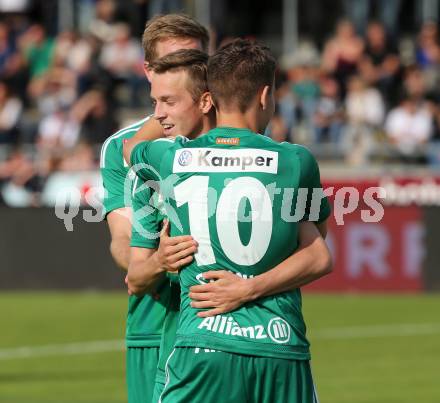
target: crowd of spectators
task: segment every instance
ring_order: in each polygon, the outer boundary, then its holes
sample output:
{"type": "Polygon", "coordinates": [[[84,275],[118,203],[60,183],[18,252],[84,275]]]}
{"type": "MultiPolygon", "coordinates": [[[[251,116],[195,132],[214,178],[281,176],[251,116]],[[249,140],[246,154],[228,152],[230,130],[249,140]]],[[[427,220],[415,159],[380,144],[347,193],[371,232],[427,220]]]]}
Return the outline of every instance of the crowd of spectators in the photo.
{"type": "MultiPolygon", "coordinates": [[[[435,21],[424,22],[416,36],[396,38],[395,32],[389,33],[383,23],[372,19],[361,32],[348,18],[337,22],[334,32],[320,49],[313,40],[301,40],[294,54],[281,56],[276,93],[277,109],[267,133],[278,141],[289,141],[308,145],[321,158],[330,158],[352,166],[363,166],[374,160],[382,162],[393,161],[440,165],[440,147],[435,144],[440,138],[440,47],[438,25],[435,21]]],[[[49,37],[44,27],[23,17],[0,20],[0,184],[13,183],[37,193],[41,190],[47,177],[53,172],[91,170],[98,169],[99,146],[108,136],[127,123],[121,116],[121,110],[130,112],[133,119],[142,118],[149,110],[148,84],[143,71],[143,53],[140,39],[132,33],[130,25],[116,18],[115,0],[97,0],[87,32],[64,31],[49,37]]]]}
{"type": "Polygon", "coordinates": [[[440,48],[438,24],[432,20],[423,24],[415,40],[397,43],[388,36],[383,24],[378,21],[369,22],[364,36],[357,34],[354,25],[348,20],[341,20],[337,25],[333,36],[325,43],[321,53],[311,43],[304,43],[296,53],[284,60],[284,71],[280,75],[277,101],[278,109],[274,127],[278,139],[309,144],[321,156],[336,157],[351,165],[363,166],[373,160],[438,165],[439,161],[437,142],[440,138],[440,48]]]}
{"type": "Polygon", "coordinates": [[[87,32],[62,31],[53,38],[47,34],[43,25],[31,22],[24,16],[16,16],[0,21],[0,184],[11,183],[39,191],[50,174],[57,171],[97,170],[99,149],[104,140],[124,123],[119,121],[118,113],[121,109],[145,111],[148,106],[148,84],[143,71],[143,53],[140,38],[133,38],[129,24],[116,19],[116,3],[112,0],[98,0],[96,4],[94,17],[90,23],[87,32]]]}

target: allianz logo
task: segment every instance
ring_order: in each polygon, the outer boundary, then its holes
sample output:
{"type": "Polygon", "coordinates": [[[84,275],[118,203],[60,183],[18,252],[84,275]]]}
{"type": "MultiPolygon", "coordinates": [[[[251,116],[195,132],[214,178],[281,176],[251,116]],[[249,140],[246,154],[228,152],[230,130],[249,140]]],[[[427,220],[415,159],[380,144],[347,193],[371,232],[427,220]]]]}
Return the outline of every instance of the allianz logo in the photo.
{"type": "Polygon", "coordinates": [[[232,336],[253,339],[265,339],[269,338],[276,343],[283,344],[290,342],[291,333],[291,329],[288,323],[283,319],[279,317],[275,317],[271,319],[266,327],[262,325],[256,325],[245,327],[240,327],[238,323],[230,316],[216,315],[218,316],[204,318],[197,328],[212,332],[232,336]]]}

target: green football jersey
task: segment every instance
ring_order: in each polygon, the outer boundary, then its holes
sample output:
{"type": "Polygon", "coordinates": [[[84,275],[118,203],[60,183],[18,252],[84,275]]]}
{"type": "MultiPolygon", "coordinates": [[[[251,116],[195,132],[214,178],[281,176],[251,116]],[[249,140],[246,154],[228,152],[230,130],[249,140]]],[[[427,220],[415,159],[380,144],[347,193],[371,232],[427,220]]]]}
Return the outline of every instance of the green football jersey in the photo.
{"type": "Polygon", "coordinates": [[[148,118],[148,117],[120,130],[108,138],[102,145],[100,159],[100,168],[103,181],[104,194],[103,205],[103,216],[106,217],[108,213],[117,209],[131,206],[131,194],[135,178],[135,174],[130,170],[128,165],[123,156],[123,147],[124,141],[134,136],[137,131],[141,128],[148,118]]]}
{"type": "MultiPolygon", "coordinates": [[[[103,211],[104,217],[113,210],[125,207],[132,207],[132,194],[140,188],[136,183],[136,175],[132,172],[123,157],[123,144],[125,140],[131,138],[140,128],[148,118],[146,118],[119,131],[107,139],[102,146],[100,164],[104,190],[103,211]]],[[[163,325],[166,313],[166,308],[169,298],[170,286],[165,283],[158,288],[154,296],[146,295],[142,297],[129,296],[126,330],[126,343],[128,347],[159,347],[163,325]]],[[[157,214],[154,210],[147,214],[140,212],[132,216],[137,220],[143,215],[141,222],[134,228],[144,227],[152,233],[157,226],[157,214]]],[[[158,239],[145,237],[142,232],[136,232],[130,245],[149,248],[153,248],[157,246],[158,239]]],[[[146,188],[141,191],[142,197],[149,198],[150,189],[146,188]]]]}
{"type": "Polygon", "coordinates": [[[198,310],[191,307],[188,295],[190,286],[204,283],[203,273],[210,270],[225,269],[245,278],[253,277],[269,270],[293,254],[298,247],[298,222],[306,220],[321,222],[330,215],[328,200],[323,195],[317,161],[305,147],[287,143],[278,143],[246,129],[216,128],[194,140],[178,137],[173,141],[165,139],[139,144],[132,152],[131,163],[138,176],[145,180],[160,180],[160,189],[171,225],[171,236],[190,234],[199,242],[198,250],[192,263],[180,270],[181,296],[181,311],[175,346],[208,348],[243,354],[295,359],[309,359],[310,355],[301,306],[301,292],[297,290],[259,299],[232,312],[209,318],[200,318],[196,316],[198,310]]]}

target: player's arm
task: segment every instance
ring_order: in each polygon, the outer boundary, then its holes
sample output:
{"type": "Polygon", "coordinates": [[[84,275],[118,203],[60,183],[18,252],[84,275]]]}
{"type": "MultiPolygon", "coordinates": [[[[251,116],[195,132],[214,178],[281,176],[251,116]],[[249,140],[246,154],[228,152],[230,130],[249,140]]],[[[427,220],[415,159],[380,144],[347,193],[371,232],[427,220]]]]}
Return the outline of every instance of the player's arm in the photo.
{"type": "Polygon", "coordinates": [[[164,272],[161,267],[157,263],[157,261],[153,257],[156,251],[155,249],[139,247],[131,247],[131,257],[128,269],[127,282],[128,290],[130,294],[141,295],[152,292],[159,283],[165,279],[166,270],[164,272]]]}
{"type": "Polygon", "coordinates": [[[300,224],[300,237],[303,241],[301,242],[300,247],[295,253],[271,270],[251,279],[248,286],[250,293],[249,297],[251,301],[262,297],[276,294],[299,288],[312,282],[331,272],[332,268],[332,261],[330,253],[324,240],[313,223],[307,222],[300,224]]]}
{"type": "Polygon", "coordinates": [[[131,214],[131,209],[125,206],[124,190],[125,186],[126,174],[121,153],[117,148],[114,141],[110,139],[108,144],[104,142],[100,164],[104,190],[103,211],[104,216],[107,220],[111,235],[110,252],[117,265],[127,272],[130,252],[130,244],[131,224],[130,220],[131,214]]]}
{"type": "Polygon", "coordinates": [[[169,223],[165,219],[162,232],[160,228],[162,217],[158,209],[158,195],[142,179],[136,178],[131,196],[131,200],[133,215],[131,231],[131,256],[128,270],[127,283],[129,292],[138,295],[154,292],[156,288],[165,278],[168,271],[173,272],[192,261],[192,255],[196,249],[196,243],[191,236],[169,237],[169,223]]]}
{"type": "MultiPolygon", "coordinates": [[[[189,239],[170,240],[167,225],[158,244],[147,242],[147,238],[155,238],[150,236],[140,238],[140,243],[136,243],[140,232],[136,230],[138,212],[145,208],[153,208],[150,202],[152,194],[147,195],[141,193],[134,191],[132,195],[133,212],[132,250],[131,261],[127,281],[129,292],[136,294],[151,292],[154,288],[164,277],[167,271],[175,270],[174,266],[178,264],[179,260],[186,259],[184,262],[193,260],[187,255],[177,255],[178,259],[174,260],[176,254],[183,251],[175,248],[176,244],[184,242],[189,239]],[[138,250],[139,247],[149,249],[158,249],[150,252],[138,250]]],[[[160,141],[142,142],[136,145],[130,152],[130,163],[135,171],[139,181],[160,180],[157,176],[162,158],[165,152],[175,143],[164,139],[160,141]]],[[[151,234],[157,232],[157,215],[145,214],[139,226],[151,234]]]]}
{"type": "Polygon", "coordinates": [[[161,234],[158,249],[148,249],[136,247],[131,248],[132,251],[128,273],[128,282],[129,292],[138,295],[152,292],[165,278],[167,272],[177,273],[178,269],[189,264],[193,260],[193,256],[197,249],[197,242],[190,236],[183,236],[169,237],[169,224],[166,220],[161,234]]]}
{"type": "Polygon", "coordinates": [[[319,204],[319,211],[313,212],[314,204],[312,200],[315,188],[322,190],[318,164],[307,149],[302,158],[302,171],[301,186],[309,190],[309,196],[305,210],[305,216],[299,227],[299,238],[300,242],[299,250],[273,269],[260,275],[258,281],[251,281],[250,287],[251,291],[251,300],[292,290],[308,284],[332,272],[332,261],[330,252],[324,240],[327,234],[327,219],[330,213],[330,207],[327,198],[323,197],[319,204]],[[317,221],[310,221],[313,217],[317,221]]]}
{"type": "Polygon", "coordinates": [[[123,151],[124,157],[126,161],[131,161],[131,153],[135,146],[142,142],[147,141],[152,141],[159,138],[163,138],[163,128],[156,119],[150,117],[144,124],[135,135],[127,141],[124,145],[123,151]]]}
{"type": "Polygon", "coordinates": [[[295,253],[270,270],[253,278],[245,279],[225,270],[209,271],[203,274],[204,280],[216,280],[207,284],[191,287],[189,296],[192,300],[192,306],[196,308],[211,308],[210,310],[197,313],[201,317],[211,316],[234,310],[246,303],[268,296],[292,290],[305,285],[331,272],[332,264],[330,253],[325,242],[314,223],[306,222],[300,224],[300,244],[295,253]]]}
{"type": "Polygon", "coordinates": [[[159,218],[159,212],[155,206],[153,199],[154,192],[138,177],[136,177],[131,195],[131,201],[133,214],[131,230],[130,259],[126,281],[129,293],[139,295],[144,294],[149,291],[154,291],[154,289],[165,276],[165,274],[158,265],[156,259],[153,258],[157,250],[160,227],[159,218]]]}
{"type": "Polygon", "coordinates": [[[111,236],[110,251],[113,258],[117,265],[127,272],[130,259],[130,245],[131,223],[130,219],[131,213],[131,208],[126,208],[121,208],[111,211],[107,216],[107,221],[110,231],[111,236]]]}

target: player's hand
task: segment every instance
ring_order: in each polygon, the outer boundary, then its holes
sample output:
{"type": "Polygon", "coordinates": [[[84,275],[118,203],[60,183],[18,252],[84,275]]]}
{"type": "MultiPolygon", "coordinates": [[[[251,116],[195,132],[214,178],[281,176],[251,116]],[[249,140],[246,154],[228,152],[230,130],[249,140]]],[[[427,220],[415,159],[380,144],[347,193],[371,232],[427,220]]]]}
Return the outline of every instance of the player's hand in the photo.
{"type": "Polygon", "coordinates": [[[253,299],[251,297],[252,293],[249,281],[240,277],[233,273],[224,270],[210,271],[203,273],[204,280],[216,280],[206,284],[194,286],[190,288],[189,296],[192,301],[191,306],[195,308],[204,309],[209,309],[196,314],[200,317],[208,317],[232,311],[253,299]]]}
{"type": "Polygon", "coordinates": [[[129,296],[134,295],[131,289],[130,288],[128,280],[128,274],[127,276],[126,274],[125,279],[124,281],[127,286],[127,291],[129,296]]]}
{"type": "Polygon", "coordinates": [[[169,221],[165,220],[163,228],[161,233],[159,245],[156,256],[159,265],[166,271],[175,272],[184,266],[192,262],[193,258],[193,255],[197,250],[198,243],[190,236],[182,236],[170,237],[170,226],[169,221]]]}

